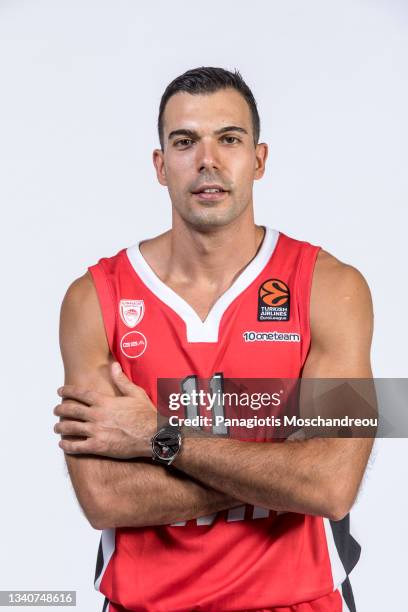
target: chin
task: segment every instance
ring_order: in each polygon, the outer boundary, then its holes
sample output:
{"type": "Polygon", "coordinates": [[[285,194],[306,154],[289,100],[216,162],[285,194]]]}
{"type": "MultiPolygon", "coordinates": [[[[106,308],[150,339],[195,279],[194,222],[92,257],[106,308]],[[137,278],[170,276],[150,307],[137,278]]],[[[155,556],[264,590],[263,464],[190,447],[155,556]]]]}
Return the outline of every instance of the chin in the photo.
{"type": "Polygon", "coordinates": [[[228,210],[217,210],[208,208],[200,211],[192,211],[188,214],[183,216],[184,221],[196,228],[202,230],[209,230],[220,227],[223,227],[229,224],[239,216],[236,211],[230,209],[228,210]]]}

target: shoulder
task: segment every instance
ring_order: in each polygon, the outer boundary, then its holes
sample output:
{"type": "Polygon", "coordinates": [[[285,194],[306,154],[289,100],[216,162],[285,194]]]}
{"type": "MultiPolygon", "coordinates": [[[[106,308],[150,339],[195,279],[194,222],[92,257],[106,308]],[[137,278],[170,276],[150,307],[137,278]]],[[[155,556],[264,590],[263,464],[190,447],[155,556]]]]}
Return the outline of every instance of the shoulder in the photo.
{"type": "Polygon", "coordinates": [[[74,316],[81,312],[85,316],[89,315],[92,310],[93,314],[98,305],[98,300],[95,286],[90,273],[86,272],[84,275],[74,280],[69,286],[63,299],[61,310],[62,316],[67,317],[74,316]]]}
{"type": "Polygon", "coordinates": [[[67,347],[78,348],[82,349],[86,347],[104,351],[109,350],[105,334],[102,314],[95,286],[90,273],[86,272],[84,275],[76,279],[71,283],[66,292],[61,305],[60,326],[60,336],[61,348],[67,347]]]}
{"type": "Polygon", "coordinates": [[[74,280],[69,286],[64,297],[64,302],[68,303],[72,305],[82,301],[92,299],[93,296],[96,295],[94,284],[92,280],[91,274],[87,271],[84,275],[74,280]]]}
{"type": "Polygon", "coordinates": [[[341,335],[348,330],[353,330],[357,333],[364,333],[371,338],[372,330],[372,303],[370,290],[366,280],[358,269],[341,261],[326,251],[320,250],[318,254],[313,276],[310,307],[312,336],[319,338],[336,335],[341,335]]]}
{"type": "Polygon", "coordinates": [[[349,264],[344,263],[331,254],[326,251],[321,249],[318,253],[313,277],[312,288],[312,293],[315,297],[332,302],[335,298],[347,302],[352,300],[362,302],[369,300],[370,296],[370,290],[366,280],[360,271],[355,267],[349,264]]]}

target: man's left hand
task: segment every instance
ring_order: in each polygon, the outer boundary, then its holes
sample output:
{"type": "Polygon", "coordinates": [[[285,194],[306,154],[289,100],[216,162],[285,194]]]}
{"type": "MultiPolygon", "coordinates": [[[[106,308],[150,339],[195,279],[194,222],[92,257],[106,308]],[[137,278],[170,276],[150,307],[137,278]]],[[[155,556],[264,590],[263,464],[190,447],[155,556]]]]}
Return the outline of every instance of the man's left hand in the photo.
{"type": "Polygon", "coordinates": [[[92,454],[121,459],[127,459],[137,457],[151,457],[151,437],[157,432],[157,412],[152,402],[144,390],[130,381],[122,371],[119,364],[115,362],[111,367],[112,379],[123,396],[111,396],[73,385],[66,385],[58,389],[58,393],[65,401],[54,408],[54,415],[64,418],[54,426],[54,432],[67,436],[83,437],[86,439],[62,439],[58,444],[67,454],[92,454]]]}

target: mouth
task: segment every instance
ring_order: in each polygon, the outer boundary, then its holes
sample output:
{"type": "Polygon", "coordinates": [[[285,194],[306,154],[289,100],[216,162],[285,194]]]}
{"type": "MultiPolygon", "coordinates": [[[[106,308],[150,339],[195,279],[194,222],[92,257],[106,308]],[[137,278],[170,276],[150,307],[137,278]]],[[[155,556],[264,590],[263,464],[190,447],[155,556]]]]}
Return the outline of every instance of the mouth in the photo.
{"type": "Polygon", "coordinates": [[[207,201],[217,201],[224,198],[230,192],[226,190],[221,186],[216,184],[214,185],[203,185],[198,189],[192,192],[192,196],[193,195],[202,200],[207,201]]]}

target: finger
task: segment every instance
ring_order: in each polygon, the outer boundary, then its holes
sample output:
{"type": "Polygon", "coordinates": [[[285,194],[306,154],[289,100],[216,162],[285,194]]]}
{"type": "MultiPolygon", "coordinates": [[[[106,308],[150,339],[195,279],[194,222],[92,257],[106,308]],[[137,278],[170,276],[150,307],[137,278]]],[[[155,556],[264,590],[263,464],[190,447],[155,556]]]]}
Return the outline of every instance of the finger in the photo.
{"type": "Polygon", "coordinates": [[[94,404],[101,403],[105,397],[104,395],[96,391],[84,388],[79,387],[74,385],[64,385],[57,390],[58,395],[62,397],[71,399],[79,401],[90,406],[94,404]]]}
{"type": "Polygon", "coordinates": [[[70,454],[103,454],[98,452],[92,438],[88,438],[85,440],[60,440],[58,444],[60,448],[64,450],[65,453],[70,454]]]}
{"type": "Polygon", "coordinates": [[[59,434],[66,435],[82,436],[91,437],[93,433],[93,427],[91,424],[80,421],[62,421],[55,424],[54,428],[54,432],[59,434]]]}
{"type": "Polygon", "coordinates": [[[286,438],[286,441],[293,441],[297,440],[301,441],[306,439],[306,435],[304,430],[303,429],[299,429],[286,438]]]}
{"type": "Polygon", "coordinates": [[[87,421],[91,420],[91,411],[90,407],[78,402],[70,401],[65,401],[54,408],[54,415],[73,419],[87,421]]]}
{"type": "Polygon", "coordinates": [[[122,393],[127,396],[135,397],[140,396],[140,392],[144,392],[142,388],[136,385],[126,376],[118,362],[113,362],[111,368],[111,372],[113,380],[115,384],[122,393]]]}

